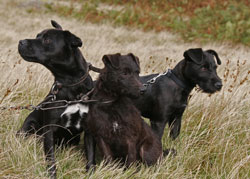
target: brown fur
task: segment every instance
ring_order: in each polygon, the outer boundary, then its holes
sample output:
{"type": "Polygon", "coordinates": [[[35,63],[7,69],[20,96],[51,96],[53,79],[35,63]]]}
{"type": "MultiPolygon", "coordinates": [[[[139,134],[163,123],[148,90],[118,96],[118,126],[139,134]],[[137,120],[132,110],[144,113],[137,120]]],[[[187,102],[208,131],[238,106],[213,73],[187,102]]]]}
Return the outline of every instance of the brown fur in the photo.
{"type": "Polygon", "coordinates": [[[143,161],[145,164],[150,165],[155,164],[162,154],[162,146],[160,141],[152,131],[150,127],[142,120],[140,113],[133,104],[131,98],[138,97],[143,86],[139,80],[139,72],[140,70],[138,58],[131,54],[125,55],[116,54],[112,55],[104,55],[103,60],[105,66],[97,81],[95,89],[93,93],[92,99],[108,101],[113,101],[107,104],[103,103],[91,104],[86,122],[90,132],[96,141],[105,159],[121,159],[128,166],[137,160],[143,161]]]}

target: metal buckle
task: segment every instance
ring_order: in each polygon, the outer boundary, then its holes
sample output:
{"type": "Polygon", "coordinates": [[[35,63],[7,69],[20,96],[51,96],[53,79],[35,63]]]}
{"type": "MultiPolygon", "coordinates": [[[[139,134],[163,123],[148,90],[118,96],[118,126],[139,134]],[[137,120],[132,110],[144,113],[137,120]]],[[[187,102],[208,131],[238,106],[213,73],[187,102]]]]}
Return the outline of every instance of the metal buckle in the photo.
{"type": "MultiPolygon", "coordinates": [[[[158,78],[161,76],[163,76],[167,74],[168,72],[169,71],[165,71],[165,72],[160,74],[153,78],[147,81],[147,83],[151,83],[151,84],[155,83],[155,82],[157,79],[158,78]]],[[[145,85],[144,84],[144,86],[145,86],[145,85]]]]}

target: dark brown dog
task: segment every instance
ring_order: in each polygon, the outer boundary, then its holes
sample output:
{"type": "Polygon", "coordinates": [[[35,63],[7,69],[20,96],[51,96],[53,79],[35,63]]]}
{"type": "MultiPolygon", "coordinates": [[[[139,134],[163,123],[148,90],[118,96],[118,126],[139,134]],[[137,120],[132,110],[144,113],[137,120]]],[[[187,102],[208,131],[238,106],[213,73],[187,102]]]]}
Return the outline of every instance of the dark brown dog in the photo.
{"type": "MultiPolygon", "coordinates": [[[[96,86],[91,99],[98,100],[100,101],[95,104],[90,104],[89,111],[86,121],[86,125],[89,133],[87,135],[92,134],[105,159],[120,159],[128,166],[137,160],[141,161],[148,165],[155,164],[162,155],[162,146],[158,137],[154,134],[149,126],[142,120],[140,113],[134,105],[131,99],[139,96],[144,87],[139,80],[139,74],[140,70],[138,58],[132,54],[124,55],[120,55],[119,53],[112,55],[104,55],[103,60],[105,67],[101,73],[96,83],[96,86]]],[[[87,168],[94,164],[93,150],[87,150],[87,157],[89,161],[87,168]]]]}

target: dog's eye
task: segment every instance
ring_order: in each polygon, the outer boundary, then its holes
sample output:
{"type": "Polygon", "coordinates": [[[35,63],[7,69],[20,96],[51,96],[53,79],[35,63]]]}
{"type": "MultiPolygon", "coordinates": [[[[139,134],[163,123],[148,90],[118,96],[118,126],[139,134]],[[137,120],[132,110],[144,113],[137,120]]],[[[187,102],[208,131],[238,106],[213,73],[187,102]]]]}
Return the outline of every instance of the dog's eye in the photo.
{"type": "Polygon", "coordinates": [[[47,44],[51,43],[51,40],[49,39],[45,39],[44,38],[43,43],[47,44]]]}
{"type": "Polygon", "coordinates": [[[128,75],[132,72],[129,71],[131,70],[125,69],[123,70],[122,71],[122,75],[128,75]]]}
{"type": "Polygon", "coordinates": [[[121,73],[124,75],[128,75],[130,73],[126,72],[121,73]]]}
{"type": "Polygon", "coordinates": [[[209,69],[210,68],[206,65],[201,67],[201,71],[208,71],[209,69]]]}
{"type": "Polygon", "coordinates": [[[202,71],[206,71],[209,70],[205,67],[202,67],[201,69],[202,71]]]}

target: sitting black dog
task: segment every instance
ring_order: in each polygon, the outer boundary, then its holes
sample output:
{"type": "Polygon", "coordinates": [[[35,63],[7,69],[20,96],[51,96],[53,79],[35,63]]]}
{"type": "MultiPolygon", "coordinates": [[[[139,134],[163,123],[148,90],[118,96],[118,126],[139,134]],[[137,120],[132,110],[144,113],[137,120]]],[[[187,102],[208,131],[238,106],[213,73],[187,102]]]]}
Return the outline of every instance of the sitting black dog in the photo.
{"type": "MultiPolygon", "coordinates": [[[[95,104],[90,104],[85,126],[87,126],[88,130],[87,136],[93,137],[105,159],[121,159],[128,166],[137,160],[141,161],[148,165],[154,164],[162,155],[162,147],[161,142],[148,125],[144,121],[141,117],[140,113],[133,103],[131,99],[139,96],[144,87],[139,80],[139,74],[140,70],[138,58],[131,54],[125,55],[116,54],[112,55],[104,55],[103,60],[105,67],[101,73],[96,83],[91,99],[100,101],[95,104]]],[[[94,159],[94,151],[92,147],[90,150],[87,150],[88,168],[95,164],[94,159]]]]}
{"type": "Polygon", "coordinates": [[[217,66],[214,60],[214,55],[216,58],[218,66],[221,64],[221,60],[219,59],[218,55],[214,50],[210,50],[204,51],[200,48],[195,49],[190,49],[184,52],[184,59],[177,64],[174,69],[167,72],[163,74],[154,74],[140,77],[140,81],[148,88],[139,98],[134,100],[134,102],[139,110],[141,111],[142,116],[150,119],[152,129],[155,133],[161,139],[167,122],[171,130],[170,131],[170,135],[172,139],[176,139],[180,132],[182,115],[187,105],[189,95],[193,88],[197,85],[206,93],[213,93],[220,90],[222,88],[222,84],[221,80],[217,75],[216,70],[217,66]]]}
{"type": "Polygon", "coordinates": [[[85,94],[93,88],[93,82],[91,77],[89,76],[88,71],[89,67],[81,53],[78,47],[82,46],[82,40],[68,31],[64,31],[60,25],[54,21],[51,22],[55,29],[47,29],[38,34],[35,39],[30,39],[20,40],[18,48],[20,54],[24,60],[41,64],[51,71],[55,78],[55,82],[51,89],[50,93],[40,105],[47,109],[39,108],[28,115],[18,133],[19,134],[23,133],[27,135],[35,133],[44,137],[44,149],[47,161],[49,162],[49,173],[51,177],[56,178],[55,155],[54,157],[55,144],[78,144],[80,139],[80,133],[84,130],[83,119],[88,111],[88,106],[81,104],[77,104],[71,105],[67,108],[52,109],[66,104],[62,103],[57,103],[58,100],[64,100],[71,101],[79,99],[85,94]],[[42,106],[45,102],[47,106],[42,106]],[[50,105],[46,102],[51,102],[50,105]]]}

